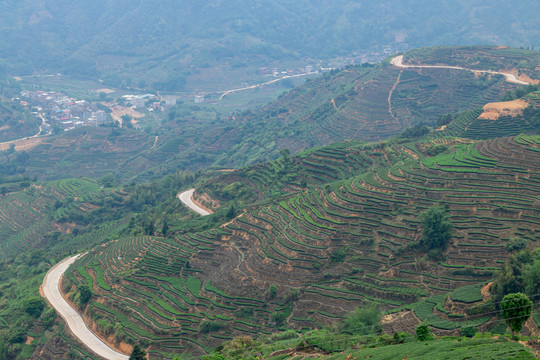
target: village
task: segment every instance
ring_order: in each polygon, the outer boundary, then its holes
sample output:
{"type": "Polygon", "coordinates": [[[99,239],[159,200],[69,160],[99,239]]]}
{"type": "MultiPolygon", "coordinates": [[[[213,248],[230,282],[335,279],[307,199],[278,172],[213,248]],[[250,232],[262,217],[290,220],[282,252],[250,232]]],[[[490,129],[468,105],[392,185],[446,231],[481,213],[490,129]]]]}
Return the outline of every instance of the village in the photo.
{"type": "MultiPolygon", "coordinates": [[[[212,94],[202,91],[174,96],[157,96],[153,94],[134,95],[128,94],[118,98],[113,102],[94,102],[86,100],[76,100],[61,92],[49,91],[36,91],[22,90],[21,95],[25,100],[20,100],[20,104],[26,107],[31,107],[36,114],[43,119],[41,135],[47,135],[55,132],[66,131],[83,126],[103,126],[116,124],[120,126],[129,126],[136,122],[136,118],[144,117],[144,112],[166,112],[177,104],[178,99],[197,103],[214,102],[212,94]],[[129,124],[124,124],[127,115],[131,119],[129,124]]],[[[409,46],[405,43],[400,43],[396,45],[389,45],[379,51],[359,51],[346,56],[338,57],[324,61],[306,59],[308,64],[303,67],[285,69],[262,67],[258,69],[258,75],[277,79],[270,82],[278,81],[282,78],[293,77],[322,72],[345,67],[349,65],[368,64],[376,64],[391,54],[406,51],[409,46]]],[[[245,89],[256,87],[243,83],[244,88],[222,92],[217,95],[245,89]]]]}
{"type": "MultiPolygon", "coordinates": [[[[54,129],[62,129],[65,131],[82,126],[100,126],[110,121],[107,112],[100,108],[99,104],[83,100],[75,100],[62,93],[51,91],[34,91],[22,90],[21,95],[25,100],[20,103],[25,106],[30,106],[39,114],[47,125],[54,129]]],[[[47,129],[42,130],[47,131],[47,129]]]]}

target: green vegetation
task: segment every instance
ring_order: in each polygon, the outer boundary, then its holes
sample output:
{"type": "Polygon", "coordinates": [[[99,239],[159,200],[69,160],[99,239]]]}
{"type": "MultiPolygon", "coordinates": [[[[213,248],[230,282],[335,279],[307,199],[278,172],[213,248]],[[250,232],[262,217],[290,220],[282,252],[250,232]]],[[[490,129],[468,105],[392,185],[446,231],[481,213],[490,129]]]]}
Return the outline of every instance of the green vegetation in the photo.
{"type": "Polygon", "coordinates": [[[515,334],[520,332],[524,324],[530,317],[533,303],[524,293],[513,293],[511,294],[507,294],[503,299],[500,305],[502,318],[503,317],[513,333],[515,334]]]}
{"type": "MultiPolygon", "coordinates": [[[[248,2],[237,0],[231,3],[215,5],[202,5],[196,8],[174,2],[163,3],[148,1],[126,9],[116,8],[109,0],[97,5],[64,0],[47,7],[39,7],[39,2],[31,1],[27,7],[15,2],[3,5],[2,23],[6,25],[3,36],[7,40],[0,50],[7,55],[0,68],[0,76],[7,74],[58,73],[102,77],[107,84],[140,88],[152,88],[164,91],[178,91],[197,80],[196,85],[219,82],[220,78],[208,80],[207,70],[221,66],[230,71],[255,72],[258,67],[284,63],[298,63],[298,58],[333,58],[362,49],[381,51],[381,44],[403,45],[403,41],[421,45],[452,43],[510,43],[516,46],[530,46],[531,39],[539,38],[532,9],[535,3],[528,1],[517,4],[500,3],[497,9],[490,9],[486,17],[474,11],[484,4],[480,0],[471,1],[462,6],[424,1],[413,6],[408,1],[390,7],[386,1],[367,7],[343,0],[330,4],[300,3],[293,5],[281,0],[273,3],[262,3],[250,8],[248,2]],[[520,17],[522,27],[514,28],[508,19],[520,17]],[[406,23],[386,21],[385,12],[393,19],[408,19],[406,23]],[[77,33],[70,31],[74,26],[78,27],[77,33]],[[39,36],[47,30],[49,37],[39,36]],[[67,59],[58,64],[57,58],[67,59]]],[[[494,47],[481,50],[491,53],[498,51],[502,57],[521,62],[528,52],[511,49],[498,50],[494,47]]],[[[498,63],[483,61],[479,65],[497,69],[498,63]]],[[[445,47],[434,54],[441,58],[448,53],[445,47]]],[[[470,62],[476,64],[474,57],[470,62]]]]}
{"type": "Polygon", "coordinates": [[[420,245],[427,250],[437,250],[441,252],[445,250],[452,235],[453,227],[448,210],[443,206],[437,206],[429,209],[425,212],[421,214],[422,236],[420,239],[420,245]]]}
{"type": "Polygon", "coordinates": [[[431,332],[429,327],[426,323],[422,323],[416,327],[415,331],[418,341],[422,341],[431,340],[432,338],[431,332]]]}
{"type": "MultiPolygon", "coordinates": [[[[72,344],[67,340],[56,348],[55,340],[68,338],[36,291],[44,272],[55,262],[74,252],[88,251],[63,276],[62,290],[101,334],[117,344],[138,345],[153,357],[173,358],[174,354],[205,355],[216,349],[210,358],[262,357],[287,348],[327,353],[335,359],[363,351],[384,354],[391,345],[409,350],[415,328],[421,341],[433,338],[426,353],[449,346],[440,334],[471,336],[475,331],[477,339],[453,339],[455,349],[464,342],[485,349],[490,342],[497,349],[492,358],[529,353],[521,347],[499,346],[502,341],[481,333],[506,333],[499,309],[503,297],[512,292],[538,293],[540,266],[538,243],[540,172],[540,137],[531,133],[480,140],[452,137],[473,130],[481,110],[471,110],[515,87],[499,77],[483,78],[466,72],[401,70],[384,63],[373,67],[350,67],[314,80],[260,109],[234,114],[231,119],[191,122],[171,113],[170,126],[178,129],[154,135],[132,129],[78,129],[41,144],[20,159],[9,150],[5,162],[24,160],[24,173],[39,173],[47,160],[48,148],[58,152],[58,161],[45,176],[63,176],[76,170],[97,177],[43,181],[29,177],[3,176],[0,185],[0,257],[0,339],[9,356],[22,358],[36,350],[62,355],[72,344]],[[203,218],[181,204],[177,192],[195,187],[194,200],[216,211],[203,218]],[[105,167],[92,165],[97,152],[75,161],[77,154],[92,151],[93,143],[125,153],[104,157],[105,167]],[[184,172],[177,168],[246,164],[269,159],[239,170],[184,172]],[[344,141],[291,154],[305,148],[347,138],[377,139],[400,133],[404,135],[379,142],[344,141]],[[432,132],[431,123],[440,116],[447,129],[432,132]],[[176,137],[179,130],[197,136],[191,139],[176,137]],[[121,164],[114,174],[106,167],[121,164]],[[72,152],[57,144],[73,144],[72,152]],[[194,163],[183,162],[192,154],[194,163]]],[[[531,94],[531,111],[507,121],[504,127],[494,121],[482,127],[482,131],[510,135],[515,125],[535,119],[535,105],[531,94]]],[[[87,356],[75,345],[74,356],[87,356]]]]}
{"type": "Polygon", "coordinates": [[[527,250],[523,250],[510,256],[497,275],[491,291],[495,296],[495,301],[501,301],[506,294],[517,293],[523,292],[531,296],[537,296],[539,288],[538,281],[540,274],[540,251],[538,248],[531,252],[527,250]]]}
{"type": "Polygon", "coordinates": [[[349,314],[348,314],[340,328],[342,332],[350,334],[367,334],[378,333],[380,330],[379,320],[380,318],[380,314],[373,304],[371,306],[360,309],[361,308],[355,308],[355,310],[349,314]]]}

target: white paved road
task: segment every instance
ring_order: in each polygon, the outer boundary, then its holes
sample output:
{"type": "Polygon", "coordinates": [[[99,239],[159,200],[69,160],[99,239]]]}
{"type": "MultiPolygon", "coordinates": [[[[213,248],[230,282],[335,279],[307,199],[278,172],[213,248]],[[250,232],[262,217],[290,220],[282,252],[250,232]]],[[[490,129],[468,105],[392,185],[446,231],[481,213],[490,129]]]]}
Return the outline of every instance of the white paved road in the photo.
{"type": "Polygon", "coordinates": [[[398,67],[403,68],[426,68],[445,69],[449,69],[464,70],[471,71],[475,73],[483,73],[496,74],[503,75],[506,79],[509,82],[522,85],[529,85],[529,83],[518,79],[513,74],[494,71],[484,70],[476,70],[459,67],[455,66],[435,65],[407,65],[403,64],[403,54],[395,57],[391,60],[391,64],[398,67]]]}
{"type": "Polygon", "coordinates": [[[212,213],[200,207],[196,204],[193,202],[192,198],[193,192],[194,194],[195,189],[190,189],[178,194],[177,196],[182,203],[194,211],[200,214],[200,215],[204,216],[212,214],[212,213]]]}
{"type": "Polygon", "coordinates": [[[44,279],[42,286],[43,293],[45,297],[66,322],[72,333],[84,344],[95,353],[104,358],[110,360],[126,360],[130,357],[112,349],[100,339],[87,327],[82,318],[63,297],[60,291],[59,286],[60,280],[63,274],[72,263],[81,256],[80,254],[66,259],[62,261],[49,270],[44,279]]]}

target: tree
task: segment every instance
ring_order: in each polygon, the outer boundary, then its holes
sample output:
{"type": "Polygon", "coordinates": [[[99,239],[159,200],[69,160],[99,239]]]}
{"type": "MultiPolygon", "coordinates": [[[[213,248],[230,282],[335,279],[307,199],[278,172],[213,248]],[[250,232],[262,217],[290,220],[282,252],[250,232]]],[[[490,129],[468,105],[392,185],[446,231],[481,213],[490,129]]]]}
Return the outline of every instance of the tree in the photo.
{"type": "Polygon", "coordinates": [[[420,215],[423,231],[422,236],[420,239],[420,245],[427,250],[437,249],[442,251],[446,248],[453,232],[453,225],[449,218],[449,214],[447,210],[444,206],[437,206],[429,209],[420,215]]]}
{"type": "Polygon", "coordinates": [[[89,286],[84,284],[81,284],[77,287],[79,291],[79,299],[81,304],[85,304],[89,301],[93,294],[89,286]]]}
{"type": "Polygon", "coordinates": [[[131,354],[129,358],[129,360],[146,360],[146,353],[144,350],[143,351],[139,345],[135,345],[131,354]]]}
{"type": "Polygon", "coordinates": [[[31,315],[37,318],[38,317],[40,316],[45,305],[43,299],[39,297],[33,297],[26,299],[23,304],[23,307],[26,312],[31,315]]]}
{"type": "Polygon", "coordinates": [[[495,281],[490,290],[494,297],[495,302],[501,301],[504,296],[511,293],[526,292],[531,295],[536,293],[535,289],[540,288],[535,282],[535,279],[539,277],[540,268],[540,264],[535,265],[535,261],[540,261],[540,249],[537,249],[532,252],[524,250],[516,253],[509,257],[506,262],[504,267],[500,271],[496,277],[495,281]]]}
{"type": "Polygon", "coordinates": [[[509,327],[514,334],[518,333],[521,331],[524,324],[530,317],[532,309],[532,302],[524,293],[513,293],[505,296],[500,304],[502,316],[509,327]]]}
{"type": "Polygon", "coordinates": [[[164,237],[166,237],[168,232],[169,227],[168,224],[167,219],[165,219],[163,223],[162,230],[163,231],[161,231],[164,237]]]}
{"type": "Polygon", "coordinates": [[[274,298],[276,296],[277,292],[277,286],[275,284],[271,284],[269,287],[268,291],[268,295],[270,298],[274,298]]]}
{"type": "Polygon", "coordinates": [[[471,337],[471,338],[476,334],[476,330],[475,326],[465,326],[460,329],[460,332],[461,336],[466,337],[471,337]]]}
{"type": "Polygon", "coordinates": [[[540,259],[535,259],[532,263],[525,265],[523,275],[525,286],[525,290],[528,295],[532,296],[532,295],[540,293],[540,259]]]}
{"type": "Polygon", "coordinates": [[[431,338],[431,331],[429,327],[426,323],[422,323],[418,325],[416,329],[416,336],[419,341],[423,341],[430,340],[431,338]]]}

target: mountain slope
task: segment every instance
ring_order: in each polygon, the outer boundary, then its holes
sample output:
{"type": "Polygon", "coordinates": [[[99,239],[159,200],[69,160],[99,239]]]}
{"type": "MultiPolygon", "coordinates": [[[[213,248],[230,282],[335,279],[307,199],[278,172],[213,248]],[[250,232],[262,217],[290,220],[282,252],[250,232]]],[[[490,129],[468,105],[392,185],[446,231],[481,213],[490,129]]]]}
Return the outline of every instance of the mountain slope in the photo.
{"type": "MultiPolygon", "coordinates": [[[[489,279],[507,256],[505,244],[510,237],[519,236],[537,245],[540,214],[536,206],[540,180],[539,137],[500,138],[478,142],[456,142],[447,152],[428,158],[414,144],[396,143],[379,150],[364,150],[369,154],[388,158],[389,163],[370,172],[359,171],[356,177],[311,190],[295,193],[268,204],[250,208],[231,222],[215,229],[196,233],[178,233],[166,237],[128,237],[120,239],[78,261],[68,278],[73,294],[77,293],[75,285],[85,283],[92,276],[94,296],[86,309],[96,322],[100,317],[111,323],[120,322],[126,330],[124,337],[115,340],[128,342],[141,337],[150,341],[153,357],[181,351],[199,353],[235,335],[268,333],[283,325],[294,328],[323,326],[341,318],[355,307],[374,303],[388,310],[413,303],[412,314],[403,318],[411,328],[421,319],[440,331],[452,331],[466,324],[485,325],[491,317],[448,317],[432,311],[435,306],[439,309],[447,293],[458,287],[476,284],[454,297],[457,302],[481,301],[480,285],[489,279]],[[445,204],[456,229],[442,261],[427,261],[424,252],[411,246],[421,235],[419,213],[439,203],[445,204]]],[[[346,155],[334,160],[344,162],[346,155]]],[[[392,326],[404,326],[398,322],[392,326]]]]}

